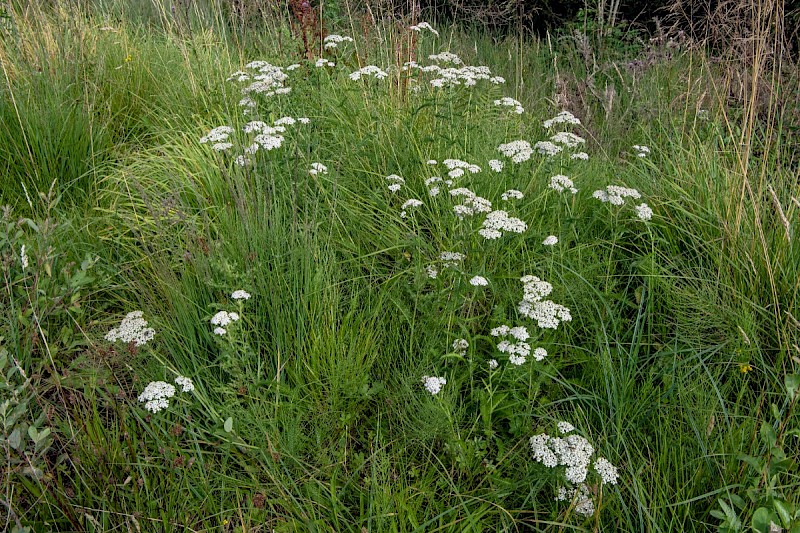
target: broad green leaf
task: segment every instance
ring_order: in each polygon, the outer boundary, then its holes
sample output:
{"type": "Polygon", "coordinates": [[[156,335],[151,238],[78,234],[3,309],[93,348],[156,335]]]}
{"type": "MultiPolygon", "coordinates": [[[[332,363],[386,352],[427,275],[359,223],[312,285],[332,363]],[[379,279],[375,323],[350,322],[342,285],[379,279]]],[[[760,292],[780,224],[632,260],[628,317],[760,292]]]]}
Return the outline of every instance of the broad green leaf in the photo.
{"type": "Polygon", "coordinates": [[[761,533],[770,533],[770,524],[777,520],[775,513],[764,507],[760,507],[754,512],[751,523],[753,529],[761,533]]]}
{"type": "Polygon", "coordinates": [[[792,515],[790,504],[781,500],[777,499],[773,501],[773,507],[779,516],[783,527],[787,528],[791,525],[792,515]]]}
{"type": "Polygon", "coordinates": [[[790,402],[794,397],[800,387],[800,374],[790,374],[785,376],[785,385],[790,402]]]}
{"type": "Polygon", "coordinates": [[[232,417],[229,417],[225,420],[224,425],[224,430],[229,433],[232,431],[233,425],[233,421],[232,417]]]}

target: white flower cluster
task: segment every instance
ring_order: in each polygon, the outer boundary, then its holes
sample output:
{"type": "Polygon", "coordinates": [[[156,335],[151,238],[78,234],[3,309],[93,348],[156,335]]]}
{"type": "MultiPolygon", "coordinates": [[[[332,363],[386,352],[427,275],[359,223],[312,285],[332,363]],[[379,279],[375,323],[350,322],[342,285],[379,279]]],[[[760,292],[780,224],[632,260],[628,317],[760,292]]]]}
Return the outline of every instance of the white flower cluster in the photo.
{"type": "Polygon", "coordinates": [[[535,320],[540,328],[556,329],[560,323],[572,320],[570,310],[562,305],[554,303],[550,300],[542,300],[552,292],[552,284],[541,280],[537,276],[527,275],[520,279],[524,285],[524,292],[523,299],[518,305],[518,311],[523,316],[535,320]]]}
{"type": "Polygon", "coordinates": [[[235,312],[219,311],[210,320],[211,324],[218,327],[213,330],[214,334],[221,336],[227,333],[225,327],[234,322],[239,320],[240,316],[235,312]]]}
{"type": "Polygon", "coordinates": [[[452,345],[454,352],[464,357],[469,346],[469,343],[466,339],[460,338],[453,341],[452,345]]]}
{"type": "Polygon", "coordinates": [[[388,77],[388,73],[378,67],[374,65],[368,65],[349,74],[349,78],[355,81],[359,80],[363,76],[372,76],[376,79],[380,80],[388,77]]]}
{"type": "Polygon", "coordinates": [[[581,483],[575,488],[560,487],[556,496],[556,501],[567,501],[574,502],[574,508],[575,512],[584,516],[592,516],[595,511],[595,505],[588,487],[585,483],[581,483]]]}
{"type": "Polygon", "coordinates": [[[440,253],[440,259],[444,268],[452,268],[458,266],[460,262],[462,262],[465,257],[463,253],[446,251],[440,253]]]}
{"type": "Polygon", "coordinates": [[[549,130],[553,125],[558,124],[580,125],[581,124],[580,120],[571,113],[567,111],[562,111],[554,117],[543,122],[543,126],[549,130]]]}
{"type": "Polygon", "coordinates": [[[611,185],[608,185],[605,190],[595,190],[592,196],[602,202],[607,202],[613,205],[623,205],[626,198],[630,198],[639,199],[641,196],[639,192],[635,189],[611,185]]]}
{"type": "Polygon", "coordinates": [[[324,58],[320,58],[315,61],[315,67],[317,68],[330,67],[334,67],[335,63],[331,61],[324,58]]]}
{"type": "Polygon", "coordinates": [[[522,233],[527,230],[527,224],[519,218],[509,216],[507,212],[502,210],[496,210],[489,213],[484,220],[481,229],[477,232],[487,240],[494,240],[503,236],[503,232],[518,233],[522,233]]]}
{"type": "Polygon", "coordinates": [[[511,158],[514,163],[521,163],[530,159],[533,154],[533,150],[529,142],[522,140],[519,140],[508,143],[499,145],[498,150],[507,157],[511,158]]]}
{"type": "Polygon", "coordinates": [[[245,68],[256,72],[251,73],[243,71],[237,71],[228,78],[228,81],[247,82],[251,82],[250,84],[242,88],[241,91],[244,97],[238,104],[250,111],[256,106],[256,102],[252,99],[251,95],[257,94],[267,97],[277,95],[283,95],[291,92],[291,88],[284,85],[289,75],[283,70],[289,70],[271,64],[261,60],[248,63],[245,68]]]}
{"type": "Polygon", "coordinates": [[[502,201],[507,201],[513,199],[524,199],[524,194],[520,191],[515,189],[511,189],[504,192],[501,196],[502,201]]]}
{"type": "Polygon", "coordinates": [[[489,161],[489,166],[491,170],[497,173],[501,172],[504,168],[504,164],[501,160],[493,159],[489,161]]]}
{"type": "Polygon", "coordinates": [[[106,340],[112,342],[121,341],[125,343],[129,343],[133,342],[134,346],[142,346],[154,338],[155,332],[153,328],[147,328],[148,322],[142,318],[143,314],[142,311],[134,311],[127,314],[118,327],[111,329],[105,336],[106,340]]]}
{"type": "Polygon", "coordinates": [[[138,397],[138,402],[145,402],[145,409],[155,414],[164,409],[169,408],[169,399],[175,395],[176,390],[174,386],[168,383],[161,381],[156,381],[148,384],[143,391],[138,397]]]}
{"type": "Polygon", "coordinates": [[[635,206],[636,213],[639,218],[644,221],[648,221],[652,218],[653,212],[651,208],[645,203],[635,206]]]}
{"type": "Polygon", "coordinates": [[[449,63],[457,65],[463,64],[463,62],[457,55],[450,52],[445,51],[438,54],[433,54],[429,56],[429,59],[440,63],[449,63]]]}
{"type": "Polygon", "coordinates": [[[325,49],[329,49],[336,48],[340,44],[347,42],[354,42],[352,38],[348,36],[344,36],[335,34],[330,34],[325,37],[323,41],[325,49]]]}
{"type": "Polygon", "coordinates": [[[553,246],[558,243],[558,239],[555,235],[550,235],[543,240],[542,244],[546,246],[553,246]]]}
{"type": "Polygon", "coordinates": [[[403,203],[401,208],[402,210],[400,214],[401,218],[406,218],[408,214],[407,210],[411,208],[416,208],[422,206],[423,202],[417,199],[412,198],[403,203]]]}
{"type": "Polygon", "coordinates": [[[585,143],[585,139],[581,137],[570,132],[559,132],[551,137],[550,140],[554,143],[560,144],[565,146],[568,148],[574,148],[580,145],[585,143]]]}
{"type": "MultiPolygon", "coordinates": [[[[586,483],[590,464],[599,476],[601,485],[610,484],[616,484],[618,480],[618,472],[616,467],[603,457],[598,457],[592,461],[595,449],[583,436],[572,434],[565,437],[552,437],[544,433],[532,437],[529,442],[534,456],[534,460],[550,468],[565,467],[564,476],[571,486],[559,487],[556,497],[556,501],[570,501],[574,503],[576,512],[585,516],[591,516],[595,511],[594,501],[586,483]]],[[[563,435],[570,433],[575,429],[571,424],[563,421],[558,423],[558,431],[563,435]]]]}
{"type": "Polygon", "coordinates": [[[472,286],[479,287],[483,287],[488,286],[489,282],[488,281],[485,277],[475,275],[477,276],[475,276],[469,280],[469,282],[472,286]]]}
{"type": "Polygon", "coordinates": [[[564,175],[556,175],[551,178],[549,187],[559,192],[563,192],[565,190],[569,190],[574,196],[578,191],[574,186],[573,181],[568,177],[564,175]]]}
{"type": "Polygon", "coordinates": [[[262,150],[270,151],[281,147],[285,139],[282,134],[286,132],[287,126],[293,126],[298,123],[303,124],[307,124],[311,121],[306,117],[301,117],[296,119],[292,117],[286,116],[276,120],[272,126],[262,121],[258,120],[250,121],[242,127],[242,131],[246,134],[256,134],[244,149],[242,155],[237,156],[235,163],[240,166],[245,166],[251,163],[250,157],[262,150]]]}
{"type": "Polygon", "coordinates": [[[551,157],[556,155],[560,153],[563,149],[562,147],[549,141],[539,141],[534,145],[534,149],[540,154],[545,155],[551,157]]]}
{"type": "Polygon", "coordinates": [[[589,159],[589,155],[585,152],[578,152],[570,155],[570,159],[573,160],[584,160],[584,161],[589,159]]]}
{"type": "Polygon", "coordinates": [[[240,289],[235,291],[231,294],[231,298],[235,300],[246,300],[250,299],[251,295],[247,292],[243,290],[240,289]]]}
{"type": "Polygon", "coordinates": [[[413,31],[420,32],[424,29],[429,31],[434,34],[438,37],[440,33],[432,27],[428,22],[421,22],[415,25],[409,26],[409,29],[413,31]]]}
{"type": "MultiPolygon", "coordinates": [[[[445,68],[435,65],[421,66],[413,61],[405,64],[402,68],[405,72],[416,67],[421,73],[433,73],[436,77],[430,80],[430,85],[437,88],[448,87],[452,87],[462,85],[469,87],[475,86],[479,80],[486,80],[494,84],[500,84],[505,83],[505,79],[499,76],[493,76],[489,68],[485,66],[473,66],[449,67],[445,68]]],[[[430,58],[450,59],[448,61],[442,60],[442,62],[449,62],[455,64],[461,64],[461,60],[457,56],[444,52],[444,53],[432,56],[430,58]]]]}
{"type": "Polygon", "coordinates": [[[467,171],[474,174],[480,172],[481,168],[477,165],[456,159],[446,159],[442,162],[449,170],[448,175],[452,178],[457,178],[462,177],[465,173],[467,171]]]}
{"type": "Polygon", "coordinates": [[[516,114],[520,114],[524,113],[524,109],[520,102],[515,99],[508,97],[504,97],[498,100],[494,100],[494,105],[496,106],[513,107],[516,114]]]}
{"type": "Polygon", "coordinates": [[[637,157],[647,157],[651,152],[650,148],[648,146],[642,145],[633,145],[633,149],[638,153],[636,153],[637,157]]]}
{"type": "Polygon", "coordinates": [[[385,179],[391,183],[388,186],[388,190],[393,193],[399,191],[402,187],[405,182],[404,178],[401,177],[395,174],[393,174],[386,177],[385,179]]]}
{"type": "Polygon", "coordinates": [[[444,377],[423,376],[422,379],[425,388],[430,394],[435,395],[439,393],[447,381],[444,377]]]}
{"type": "Polygon", "coordinates": [[[317,162],[313,162],[309,171],[309,175],[324,175],[328,174],[328,168],[324,164],[317,162]]]}
{"type": "Polygon", "coordinates": [[[200,143],[204,144],[208,143],[212,143],[212,148],[216,151],[224,151],[231,148],[234,145],[227,140],[234,129],[228,126],[220,126],[213,129],[206,135],[200,139],[200,143]]]}
{"type": "Polygon", "coordinates": [[[453,206],[454,212],[460,220],[467,216],[471,216],[477,213],[490,213],[492,209],[492,205],[490,201],[482,197],[476,195],[469,189],[462,187],[450,190],[451,197],[456,198],[460,197],[462,203],[453,206]]]}
{"type": "MultiPolygon", "coordinates": [[[[157,381],[149,383],[138,397],[138,401],[145,403],[144,408],[154,414],[169,407],[169,399],[175,396],[176,390],[174,385],[161,381],[157,381]]],[[[182,392],[191,392],[195,390],[194,384],[190,378],[183,376],[176,376],[175,383],[180,386],[182,392]]]]}
{"type": "Polygon", "coordinates": [[[426,179],[424,183],[428,188],[430,197],[438,196],[440,192],[440,186],[436,185],[436,183],[443,183],[448,186],[452,185],[453,180],[442,180],[442,178],[437,176],[433,176],[426,179]]]}
{"type": "Polygon", "coordinates": [[[29,264],[29,260],[27,255],[26,252],[26,246],[27,245],[23,244],[20,249],[20,258],[21,264],[23,271],[28,268],[29,264]]]}
{"type": "MultiPolygon", "coordinates": [[[[508,354],[509,362],[516,366],[520,366],[524,364],[531,353],[531,347],[526,341],[531,337],[524,326],[510,327],[506,325],[502,325],[489,331],[491,335],[502,339],[497,345],[497,349],[502,353],[508,354]]],[[[536,348],[534,351],[534,357],[537,361],[541,361],[547,356],[547,352],[542,348],[536,348]]]]}

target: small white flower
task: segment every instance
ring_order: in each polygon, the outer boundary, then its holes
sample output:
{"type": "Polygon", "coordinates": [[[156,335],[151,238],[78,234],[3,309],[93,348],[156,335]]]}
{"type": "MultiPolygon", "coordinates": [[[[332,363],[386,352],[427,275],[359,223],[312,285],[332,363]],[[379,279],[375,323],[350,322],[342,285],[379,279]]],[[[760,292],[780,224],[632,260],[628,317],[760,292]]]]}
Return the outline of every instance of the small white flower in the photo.
{"type": "Polygon", "coordinates": [[[434,395],[438,394],[441,390],[442,386],[446,384],[446,379],[443,377],[439,377],[423,376],[422,381],[426,390],[431,394],[434,395]]]}
{"type": "Polygon", "coordinates": [[[311,175],[315,175],[320,174],[324,175],[328,174],[328,168],[324,164],[317,162],[313,162],[315,163],[311,163],[311,168],[308,173],[311,175]]]}
{"type": "Polygon", "coordinates": [[[477,287],[482,286],[488,286],[488,281],[485,277],[479,276],[475,276],[469,280],[469,283],[473,286],[477,287]]]}
{"type": "Polygon", "coordinates": [[[650,154],[651,151],[649,147],[644,145],[633,145],[633,149],[638,153],[636,155],[639,157],[645,157],[650,154]]]}
{"type": "Polygon", "coordinates": [[[112,329],[106,334],[105,339],[111,342],[121,341],[127,343],[133,342],[135,346],[142,346],[154,338],[155,332],[153,328],[147,328],[148,322],[142,318],[142,311],[134,311],[127,314],[118,327],[112,329]]]}
{"type": "Polygon", "coordinates": [[[347,36],[343,36],[335,34],[330,34],[325,37],[323,41],[325,50],[326,49],[336,48],[339,44],[347,42],[354,42],[352,38],[347,36]]]}
{"type": "Polygon", "coordinates": [[[429,265],[425,268],[427,276],[431,279],[436,279],[438,275],[438,271],[434,266],[430,265],[429,265]]]}
{"type": "Polygon", "coordinates": [[[523,199],[524,195],[521,191],[514,189],[510,189],[502,194],[501,197],[502,200],[507,201],[510,199],[523,199]]]}
{"type": "Polygon", "coordinates": [[[23,243],[23,245],[21,245],[20,254],[20,258],[23,271],[27,268],[29,264],[29,260],[28,257],[26,253],[26,247],[23,243]]]}
{"type": "Polygon", "coordinates": [[[570,159],[575,160],[587,160],[589,159],[589,155],[585,152],[578,152],[570,155],[570,159]]]}
{"type": "Polygon", "coordinates": [[[563,111],[559,113],[559,114],[552,118],[544,121],[543,126],[548,129],[557,124],[562,124],[579,125],[582,123],[574,115],[567,111],[563,111]]]}
{"type": "Polygon", "coordinates": [[[562,151],[563,149],[559,146],[549,141],[539,141],[534,145],[534,149],[539,153],[543,155],[552,156],[556,155],[562,151]]]}
{"type": "Polygon", "coordinates": [[[508,97],[504,97],[498,100],[494,100],[494,105],[496,106],[513,107],[516,114],[520,114],[524,113],[524,109],[520,102],[512,98],[508,97]]]}
{"type": "Polygon", "coordinates": [[[639,218],[644,221],[648,221],[652,219],[653,213],[652,209],[645,203],[643,203],[635,207],[635,209],[639,218]]]}
{"type": "Polygon", "coordinates": [[[565,146],[568,148],[574,148],[581,144],[585,144],[585,139],[574,134],[570,132],[560,132],[551,137],[551,141],[565,146]]]}
{"type": "Polygon", "coordinates": [[[467,350],[469,346],[469,342],[465,339],[462,338],[454,340],[452,345],[454,352],[455,352],[463,356],[465,355],[467,350]]]}
{"type": "Polygon", "coordinates": [[[495,159],[493,159],[489,161],[489,165],[492,171],[496,172],[498,173],[502,171],[504,167],[504,163],[502,161],[495,159]]]}
{"type": "Polygon", "coordinates": [[[546,358],[548,354],[546,350],[543,348],[539,347],[534,350],[533,355],[535,360],[537,361],[541,361],[545,358],[546,358]]]}
{"type": "Polygon", "coordinates": [[[214,328],[213,332],[215,335],[222,336],[226,334],[227,332],[227,330],[221,327],[217,327],[215,328],[214,328]]]}
{"type": "Polygon", "coordinates": [[[231,298],[235,300],[240,300],[242,299],[247,300],[252,296],[247,292],[245,291],[240,289],[235,291],[231,294],[231,298]]]}
{"type": "Polygon", "coordinates": [[[180,386],[182,392],[190,392],[196,390],[191,379],[187,377],[183,376],[179,376],[175,378],[175,383],[180,386]]]}
{"type": "Polygon", "coordinates": [[[594,461],[594,468],[600,476],[603,484],[608,484],[617,485],[618,473],[617,468],[606,459],[601,456],[594,461]]]}
{"type": "Polygon", "coordinates": [[[239,316],[238,313],[232,312],[220,311],[212,317],[210,321],[212,325],[223,327],[228,325],[233,322],[239,320],[239,316]]]}
{"type": "Polygon", "coordinates": [[[551,178],[549,187],[559,192],[563,192],[565,190],[569,190],[572,194],[576,194],[578,191],[574,186],[573,181],[568,177],[564,175],[556,175],[551,178]]]}
{"type": "Polygon", "coordinates": [[[436,165],[438,164],[436,160],[432,159],[430,160],[428,160],[427,163],[429,165],[436,165]]]}
{"type": "Polygon", "coordinates": [[[488,363],[489,368],[490,370],[494,370],[498,368],[499,365],[496,359],[491,359],[488,363]]]}
{"type": "Polygon", "coordinates": [[[416,25],[409,26],[409,30],[410,29],[414,31],[419,32],[424,29],[429,31],[434,34],[438,37],[440,33],[432,27],[428,22],[421,22],[416,25]]]}
{"type": "Polygon", "coordinates": [[[558,238],[555,236],[551,235],[544,239],[545,240],[541,243],[546,246],[553,246],[558,243],[558,238]]]}
{"type": "Polygon", "coordinates": [[[402,185],[399,183],[393,183],[388,186],[388,190],[393,193],[398,191],[401,189],[402,185]]]}
{"type": "Polygon", "coordinates": [[[524,356],[514,354],[510,354],[509,357],[509,362],[515,366],[519,366],[523,365],[526,361],[526,357],[524,356]]]}
{"type": "Polygon", "coordinates": [[[372,76],[376,79],[380,80],[388,77],[388,73],[382,70],[378,67],[374,65],[368,65],[351,73],[349,76],[350,79],[355,81],[359,80],[362,76],[372,76]]]}
{"type": "Polygon", "coordinates": [[[155,414],[164,409],[168,408],[169,404],[168,400],[174,396],[175,392],[175,387],[168,383],[162,381],[150,382],[138,397],[138,401],[145,403],[145,409],[155,414]]]}
{"type": "Polygon", "coordinates": [[[566,434],[571,432],[575,429],[573,425],[568,422],[562,421],[561,421],[557,423],[557,425],[558,431],[562,434],[566,434]]]}

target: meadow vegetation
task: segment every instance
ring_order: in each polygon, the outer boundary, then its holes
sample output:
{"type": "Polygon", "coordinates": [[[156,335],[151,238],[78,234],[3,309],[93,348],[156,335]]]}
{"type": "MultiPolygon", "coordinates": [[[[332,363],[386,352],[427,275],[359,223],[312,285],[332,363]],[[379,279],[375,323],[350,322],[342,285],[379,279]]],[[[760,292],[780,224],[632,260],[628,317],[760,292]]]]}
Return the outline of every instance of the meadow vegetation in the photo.
{"type": "Polygon", "coordinates": [[[800,531],[800,304],[799,84],[769,9],[747,25],[747,38],[716,53],[680,35],[588,31],[578,23],[550,35],[496,34],[478,28],[377,16],[339,16],[324,29],[335,37],[303,49],[297,22],[286,14],[238,21],[223,9],[170,10],[165,4],[115,1],[74,8],[0,3],[0,205],[4,205],[0,227],[0,441],[5,459],[0,511],[9,531],[746,531],[800,531]]]}

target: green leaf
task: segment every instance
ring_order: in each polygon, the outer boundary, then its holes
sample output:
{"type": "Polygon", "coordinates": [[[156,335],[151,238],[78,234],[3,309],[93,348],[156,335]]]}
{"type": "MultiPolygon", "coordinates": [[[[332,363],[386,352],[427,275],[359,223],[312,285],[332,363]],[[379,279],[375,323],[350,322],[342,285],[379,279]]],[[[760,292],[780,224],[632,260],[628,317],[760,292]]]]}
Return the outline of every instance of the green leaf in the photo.
{"type": "Polygon", "coordinates": [[[794,397],[800,387],[800,374],[790,374],[785,376],[785,385],[790,402],[794,397]]]}
{"type": "Polygon", "coordinates": [[[792,514],[790,504],[786,502],[777,499],[773,501],[773,507],[779,516],[781,521],[784,528],[788,528],[791,524],[792,518],[792,514]]]}
{"type": "Polygon", "coordinates": [[[761,533],[770,533],[770,524],[777,520],[775,513],[764,507],[760,507],[753,514],[751,525],[753,529],[761,533]]]}
{"type": "Polygon", "coordinates": [[[38,431],[34,426],[30,426],[28,429],[28,435],[35,444],[39,439],[38,431]]]}
{"type": "Polygon", "coordinates": [[[773,427],[765,421],[762,421],[760,432],[763,440],[770,448],[774,447],[777,441],[777,435],[773,427]]]}
{"type": "Polygon", "coordinates": [[[232,417],[229,417],[225,420],[224,425],[224,430],[229,433],[232,431],[233,427],[233,421],[232,417]]]}
{"type": "Polygon", "coordinates": [[[16,450],[20,450],[22,436],[19,428],[15,428],[14,430],[8,438],[8,442],[11,447],[16,450]]]}

